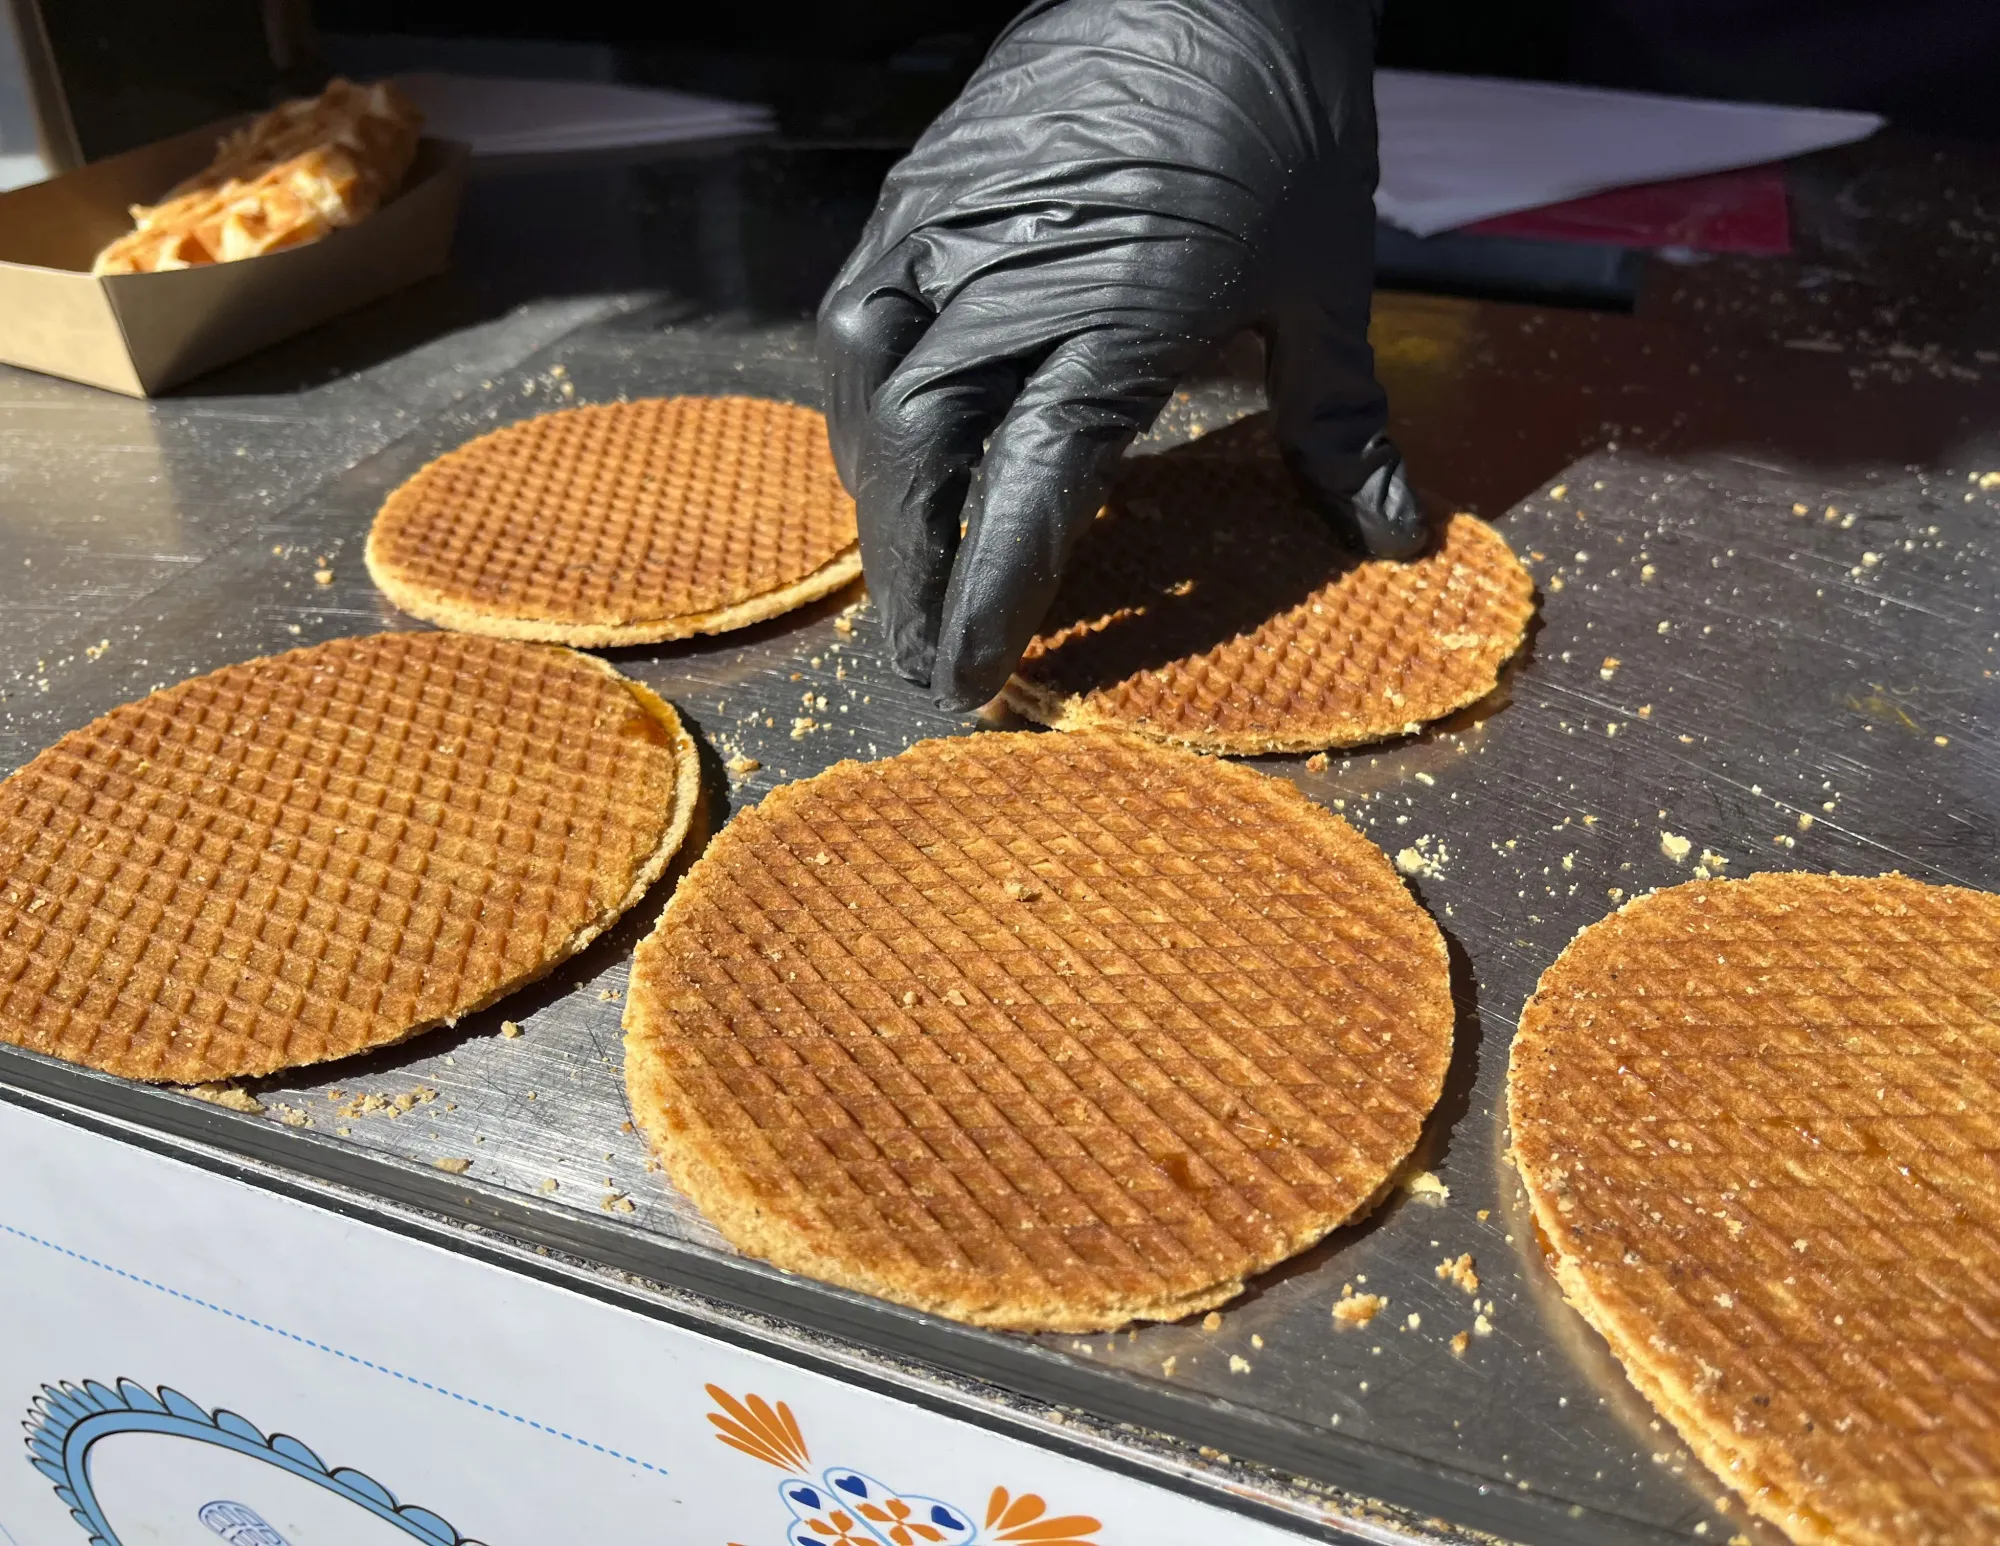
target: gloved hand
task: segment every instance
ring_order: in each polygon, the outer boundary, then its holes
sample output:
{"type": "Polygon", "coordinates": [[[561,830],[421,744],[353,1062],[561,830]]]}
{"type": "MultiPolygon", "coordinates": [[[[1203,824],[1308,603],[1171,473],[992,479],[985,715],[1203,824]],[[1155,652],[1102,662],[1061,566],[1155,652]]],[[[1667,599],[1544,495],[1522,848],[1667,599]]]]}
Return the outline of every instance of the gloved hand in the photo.
{"type": "Polygon", "coordinates": [[[820,307],[819,337],[834,458],[858,504],[861,556],[900,671],[955,709],[982,704],[1002,686],[1044,615],[1074,541],[1093,519],[1119,457],[1187,373],[1245,326],[1265,334],[1274,433],[1306,493],[1354,544],[1376,555],[1407,556],[1422,547],[1426,531],[1391,441],[1368,340],[1377,164],[1371,69],[1377,0],[1037,0],[1012,22],[960,96],[892,172],[862,240],[820,307]]]}

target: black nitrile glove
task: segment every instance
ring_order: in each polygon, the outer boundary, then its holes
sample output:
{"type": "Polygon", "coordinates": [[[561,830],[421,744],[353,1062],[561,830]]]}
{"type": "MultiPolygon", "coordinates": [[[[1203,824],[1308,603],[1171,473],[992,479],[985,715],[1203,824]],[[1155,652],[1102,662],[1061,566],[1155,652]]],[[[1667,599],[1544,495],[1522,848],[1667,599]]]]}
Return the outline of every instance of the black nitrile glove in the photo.
{"type": "Polygon", "coordinates": [[[1046,612],[1072,544],[1093,519],[1119,457],[1187,373],[1245,326],[1265,334],[1275,436],[1308,495],[1355,544],[1376,555],[1409,556],[1426,535],[1392,442],[1368,341],[1377,160],[1372,84],[1375,0],[1036,0],[1011,24],[960,96],[890,175],[865,235],[820,308],[819,333],[834,458],[858,503],[861,555],[900,670],[951,708],[978,706],[999,690],[1046,612]]]}

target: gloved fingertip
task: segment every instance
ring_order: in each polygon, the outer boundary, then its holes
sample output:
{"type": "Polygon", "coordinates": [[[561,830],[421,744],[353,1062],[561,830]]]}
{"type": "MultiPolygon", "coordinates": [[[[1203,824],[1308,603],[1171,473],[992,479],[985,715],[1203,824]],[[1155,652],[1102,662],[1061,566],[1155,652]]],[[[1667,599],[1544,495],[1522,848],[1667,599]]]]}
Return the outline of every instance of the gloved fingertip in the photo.
{"type": "Polygon", "coordinates": [[[1353,520],[1363,546],[1371,558],[1406,559],[1420,554],[1429,542],[1430,532],[1420,504],[1400,475],[1394,482],[1372,499],[1373,489],[1366,486],[1353,501],[1353,520]]]}

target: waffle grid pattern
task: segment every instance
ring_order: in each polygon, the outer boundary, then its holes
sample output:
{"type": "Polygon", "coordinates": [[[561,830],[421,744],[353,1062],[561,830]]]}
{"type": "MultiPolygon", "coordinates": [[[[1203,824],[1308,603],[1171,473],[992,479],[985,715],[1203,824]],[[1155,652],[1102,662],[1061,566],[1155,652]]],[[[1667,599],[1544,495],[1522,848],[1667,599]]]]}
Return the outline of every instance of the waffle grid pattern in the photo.
{"type": "Polygon", "coordinates": [[[809,409],[747,397],[676,397],[580,407],[546,415],[488,433],[426,465],[390,495],[376,518],[367,549],[371,574],[397,604],[434,621],[486,632],[481,623],[543,624],[543,635],[584,643],[620,641],[568,635],[562,629],[638,630],[633,640],[673,637],[755,619],[715,617],[773,597],[762,617],[825,593],[857,572],[855,513],[834,469],[822,415],[809,409]]]}
{"type": "Polygon", "coordinates": [[[562,960],[626,907],[688,820],[679,722],[598,663],[564,650],[432,632],[343,639],[194,678],[119,709],[62,739],[0,785],[0,1039],[129,1077],[185,1083],[264,1073],[388,1044],[477,1007],[562,960]]]}
{"type": "Polygon", "coordinates": [[[627,1066],[635,1110],[673,1176],[736,1245],[795,1270],[979,1324],[1074,1331],[1182,1315],[1227,1300],[1250,1274],[1305,1248],[1368,1206],[1415,1145],[1450,1060],[1453,1013],[1442,937],[1376,848],[1281,780],[1121,736],[1028,734],[927,742],[883,763],[849,763],[775,793],[729,826],[689,874],[661,926],[638,952],[627,1014],[627,1066]]]}
{"type": "Polygon", "coordinates": [[[1299,751],[1360,744],[1409,733],[1486,695],[1521,642],[1534,609],[1532,581],[1496,531],[1469,515],[1454,516],[1429,554],[1413,562],[1359,561],[1338,543],[1324,520],[1300,502],[1275,456],[1218,455],[1196,442],[1190,448],[1129,462],[1104,512],[1077,546],[1054,605],[1005,694],[1017,711],[1062,729],[1110,726],[1208,750],[1244,753],[1299,751]]]}
{"type": "Polygon", "coordinates": [[[2000,897],[1906,880],[1764,874],[1741,881],[1695,882],[1644,898],[1581,934],[1544,977],[1524,1014],[1509,1073],[1515,1154],[1565,1292],[1702,1459],[1796,1541],[1860,1546],[1955,1546],[2000,1539],[2000,897]]]}

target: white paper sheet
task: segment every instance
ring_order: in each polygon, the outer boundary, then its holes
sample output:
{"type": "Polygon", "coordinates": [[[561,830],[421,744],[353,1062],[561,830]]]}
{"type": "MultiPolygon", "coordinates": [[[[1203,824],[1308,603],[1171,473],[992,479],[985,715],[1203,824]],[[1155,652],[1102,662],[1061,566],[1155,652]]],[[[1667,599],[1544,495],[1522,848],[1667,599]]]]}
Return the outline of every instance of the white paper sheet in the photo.
{"type": "Polygon", "coordinates": [[[1865,138],[1884,122],[1875,114],[1695,100],[1521,81],[1384,70],[1375,76],[1382,175],[1375,206],[1381,219],[1418,235],[1430,235],[1477,221],[1617,187],[1758,164],[1865,138]]]}
{"type": "Polygon", "coordinates": [[[394,81],[425,113],[425,133],[470,144],[475,157],[529,155],[642,147],[767,132],[774,124],[768,108],[668,90],[586,81],[542,81],[421,72],[397,76],[394,81]]]}

